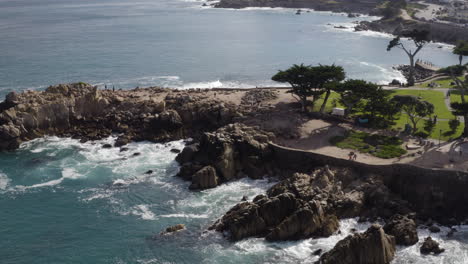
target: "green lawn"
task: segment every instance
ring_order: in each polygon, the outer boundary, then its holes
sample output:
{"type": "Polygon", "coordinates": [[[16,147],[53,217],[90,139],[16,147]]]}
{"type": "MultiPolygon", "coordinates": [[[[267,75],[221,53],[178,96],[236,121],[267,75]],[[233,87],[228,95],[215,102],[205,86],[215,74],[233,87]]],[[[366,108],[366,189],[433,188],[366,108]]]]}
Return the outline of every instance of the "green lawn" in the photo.
{"type": "MultiPolygon", "coordinates": [[[[434,81],[432,81],[440,85],[441,86],[435,88],[445,88],[447,89],[450,88],[456,88],[456,86],[450,84],[454,81],[450,78],[446,78],[434,81]]],[[[429,84],[432,82],[426,82],[419,85],[419,86],[423,88],[427,88],[431,89],[431,87],[429,87],[429,84]]],[[[460,80],[464,81],[465,77],[460,77],[460,80]]]]}
{"type": "Polygon", "coordinates": [[[433,104],[435,109],[435,114],[438,118],[443,119],[450,119],[455,118],[445,105],[444,98],[445,100],[444,93],[440,91],[426,90],[395,90],[393,95],[411,95],[415,96],[420,97],[424,100],[429,102],[433,104]]]}
{"type": "MultiPolygon", "coordinates": [[[[411,95],[419,97],[433,104],[435,108],[435,113],[439,118],[444,119],[451,119],[455,117],[452,114],[447,108],[444,101],[444,93],[440,91],[426,90],[395,90],[391,92],[395,95],[411,95]]],[[[332,92],[330,96],[325,109],[328,113],[335,107],[344,107],[337,102],[340,97],[338,93],[332,92]],[[336,106],[333,105],[335,100],[336,102],[336,106]]],[[[314,107],[314,111],[318,111],[323,103],[323,99],[318,99],[314,107]]]]}
{"type": "MultiPolygon", "coordinates": [[[[451,130],[449,126],[449,121],[438,121],[433,131],[429,136],[429,138],[438,139],[440,135],[440,139],[445,141],[450,139],[459,137],[462,134],[463,130],[463,123],[458,127],[457,131],[453,134],[451,134],[451,130]]],[[[408,120],[407,116],[402,114],[400,118],[396,121],[396,125],[395,125],[391,128],[395,129],[400,130],[400,131],[404,129],[405,124],[407,123],[411,124],[408,120]]],[[[425,120],[420,120],[417,126],[418,127],[418,131],[424,131],[423,127],[424,127],[425,120]]]]}
{"type": "Polygon", "coordinates": [[[356,150],[363,153],[368,153],[374,156],[387,159],[388,158],[400,157],[402,155],[407,153],[406,150],[401,147],[402,143],[402,140],[396,137],[391,137],[380,135],[373,134],[373,135],[363,132],[351,131],[345,136],[337,136],[330,139],[330,143],[340,148],[356,150]]]}
{"type": "MultiPolygon", "coordinates": [[[[456,91],[451,91],[450,95],[450,99],[452,103],[455,102],[461,102],[461,97],[460,92],[456,91]]],[[[465,94],[465,100],[468,101],[468,94],[465,94]]]]}
{"type": "MultiPolygon", "coordinates": [[[[444,99],[444,93],[440,91],[428,90],[420,90],[403,89],[399,90],[394,90],[393,95],[411,95],[420,97],[425,100],[434,104],[435,109],[435,113],[439,119],[453,119],[454,117],[445,104],[444,99]]],[[[452,135],[447,134],[450,130],[448,123],[448,121],[438,121],[438,122],[434,130],[429,137],[435,139],[439,139],[439,132],[442,128],[441,140],[446,140],[457,137],[462,134],[463,124],[461,124],[456,133],[452,135]]],[[[343,107],[337,102],[335,106],[333,102],[339,100],[339,94],[332,92],[326,106],[326,111],[330,112],[334,107],[343,107]]],[[[396,121],[396,125],[392,127],[394,129],[403,130],[406,123],[410,123],[406,115],[405,114],[401,114],[399,119],[396,121]]],[[[324,99],[319,99],[314,107],[314,111],[318,111],[324,99]]],[[[451,95],[452,102],[459,100],[460,96],[454,92],[451,95]]],[[[419,131],[423,131],[424,124],[424,120],[421,120],[418,124],[419,131]]]]}

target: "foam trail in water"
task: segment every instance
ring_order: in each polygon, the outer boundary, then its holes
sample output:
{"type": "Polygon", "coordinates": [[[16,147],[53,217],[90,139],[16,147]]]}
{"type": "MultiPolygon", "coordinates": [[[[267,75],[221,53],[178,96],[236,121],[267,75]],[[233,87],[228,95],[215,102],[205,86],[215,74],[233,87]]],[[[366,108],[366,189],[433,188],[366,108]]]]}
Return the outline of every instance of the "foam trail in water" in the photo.
{"type": "Polygon", "coordinates": [[[9,185],[11,180],[10,180],[6,174],[0,172],[0,190],[6,190],[9,185]]]}
{"type": "Polygon", "coordinates": [[[53,180],[42,183],[36,184],[29,186],[17,186],[17,188],[22,189],[30,189],[44,187],[53,186],[57,185],[61,183],[66,179],[77,179],[82,177],[82,175],[76,172],[74,169],[70,168],[64,168],[62,172],[62,177],[58,179],[53,180]]]}
{"type": "Polygon", "coordinates": [[[148,205],[144,204],[140,204],[133,207],[133,210],[130,212],[134,215],[139,216],[144,220],[155,220],[155,214],[150,210],[148,205]]]}

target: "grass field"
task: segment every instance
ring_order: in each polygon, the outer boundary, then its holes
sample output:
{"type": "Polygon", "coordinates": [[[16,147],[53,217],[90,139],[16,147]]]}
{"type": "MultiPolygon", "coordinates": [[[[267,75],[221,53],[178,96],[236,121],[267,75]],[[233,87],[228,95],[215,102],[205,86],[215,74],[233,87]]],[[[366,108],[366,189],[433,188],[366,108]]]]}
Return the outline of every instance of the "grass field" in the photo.
{"type": "MultiPolygon", "coordinates": [[[[441,138],[440,139],[445,141],[451,139],[459,137],[462,134],[463,130],[463,124],[460,124],[460,125],[455,133],[451,134],[451,130],[449,126],[449,121],[438,121],[433,131],[429,136],[429,138],[437,139],[441,138]]],[[[402,130],[404,129],[406,123],[410,123],[408,120],[407,116],[402,114],[400,118],[396,121],[396,125],[393,126],[393,129],[402,130]]],[[[418,131],[424,131],[424,120],[422,120],[418,123],[417,128],[418,126],[418,131]]]]}
{"type": "MultiPolygon", "coordinates": [[[[442,119],[453,119],[455,118],[445,105],[444,99],[444,93],[440,91],[428,90],[420,90],[403,89],[399,90],[394,90],[392,95],[411,95],[416,96],[433,104],[435,108],[435,114],[439,119],[434,130],[429,137],[435,139],[439,139],[440,130],[443,130],[440,136],[441,140],[446,140],[460,136],[463,129],[463,124],[460,125],[455,134],[449,134],[450,130],[447,120],[439,120],[442,119]]],[[[332,92],[325,108],[326,112],[330,112],[335,107],[344,107],[337,102],[339,98],[339,94],[332,92]],[[333,104],[334,101],[338,103],[333,104]]],[[[395,125],[391,128],[399,130],[403,130],[406,123],[410,123],[406,114],[401,114],[395,125]]],[[[318,111],[323,103],[323,99],[319,99],[314,107],[314,111],[318,111]]],[[[460,96],[454,92],[451,95],[452,102],[460,100],[460,96]]],[[[421,120],[418,124],[418,131],[423,131],[424,124],[424,120],[421,120]]]]}
{"type": "Polygon", "coordinates": [[[433,104],[435,109],[435,114],[438,118],[445,119],[450,119],[454,118],[453,114],[449,111],[444,101],[445,97],[443,92],[439,91],[425,90],[395,90],[393,94],[396,95],[411,95],[419,97],[423,100],[427,101],[433,104]]]}
{"type": "Polygon", "coordinates": [[[337,136],[330,139],[330,143],[340,148],[356,150],[363,153],[368,153],[374,156],[385,159],[399,157],[408,152],[400,146],[403,144],[402,140],[396,137],[391,137],[379,135],[373,135],[363,132],[351,131],[345,136],[337,136]]]}
{"type": "MultiPolygon", "coordinates": [[[[434,81],[436,83],[440,86],[435,88],[444,88],[448,89],[451,88],[456,88],[456,86],[450,84],[454,81],[450,78],[446,78],[442,79],[434,81]]],[[[418,86],[423,88],[427,88],[431,89],[431,87],[429,87],[429,84],[432,82],[425,82],[418,86]]],[[[465,78],[466,77],[461,77],[459,78],[463,81],[465,78]]]]}

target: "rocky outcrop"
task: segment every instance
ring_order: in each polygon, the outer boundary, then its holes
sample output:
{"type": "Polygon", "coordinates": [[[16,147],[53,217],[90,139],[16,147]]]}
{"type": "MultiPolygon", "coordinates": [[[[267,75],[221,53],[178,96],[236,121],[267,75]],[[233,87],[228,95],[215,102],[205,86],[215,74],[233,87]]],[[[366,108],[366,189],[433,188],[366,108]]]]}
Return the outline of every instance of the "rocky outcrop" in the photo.
{"type": "Polygon", "coordinates": [[[351,235],[338,242],[332,250],[323,254],[318,262],[320,264],[387,264],[391,262],[395,255],[395,240],[393,236],[387,235],[381,227],[377,225],[372,225],[366,232],[359,234],[351,235]]]}
{"type": "Polygon", "coordinates": [[[62,84],[48,87],[45,91],[30,91],[18,94],[13,92],[7,95],[5,101],[0,104],[0,151],[16,149],[20,143],[29,140],[46,135],[54,135],[78,138],[84,141],[101,139],[113,133],[121,134],[115,145],[121,146],[133,141],[147,140],[157,142],[162,142],[196,135],[201,132],[213,130],[229,123],[239,114],[239,110],[234,105],[226,104],[203,98],[203,94],[158,88],[135,89],[130,91],[119,91],[99,90],[95,87],[85,83],[76,83],[72,84],[62,84]]]}
{"type": "Polygon", "coordinates": [[[430,237],[427,237],[420,248],[420,252],[425,255],[433,253],[433,254],[437,255],[445,251],[444,249],[439,247],[439,243],[434,240],[430,237]]]}
{"type": "Polygon", "coordinates": [[[274,7],[297,8],[308,8],[320,11],[346,12],[353,13],[372,13],[376,6],[378,5],[379,1],[375,0],[363,1],[354,1],[338,0],[333,2],[321,1],[293,0],[260,0],[262,1],[254,0],[221,0],[219,3],[215,4],[215,7],[220,8],[237,8],[235,9],[250,7],[274,7]]]}
{"type": "Polygon", "coordinates": [[[336,217],[330,216],[325,214],[321,205],[317,201],[306,202],[289,193],[285,193],[274,197],[269,197],[262,195],[256,197],[253,202],[244,202],[237,205],[227,212],[225,216],[212,226],[210,229],[214,229],[220,232],[228,232],[230,239],[237,240],[253,236],[265,236],[267,240],[275,241],[280,240],[294,240],[306,238],[313,236],[328,236],[337,230],[339,225],[336,217]]]}
{"type": "Polygon", "coordinates": [[[218,177],[215,169],[211,166],[206,166],[196,172],[192,177],[192,183],[189,188],[190,189],[204,189],[213,188],[217,186],[218,184],[218,177]]]}
{"type": "MultiPolygon", "coordinates": [[[[202,135],[199,142],[187,146],[175,159],[182,165],[178,175],[184,179],[192,181],[192,185],[202,189],[198,182],[201,176],[195,176],[203,167],[208,166],[213,167],[216,177],[210,175],[210,179],[218,178],[220,180],[211,181],[212,184],[229,181],[230,180],[247,176],[254,178],[261,178],[266,175],[270,174],[269,149],[268,142],[273,139],[274,135],[266,132],[261,131],[257,128],[250,127],[237,123],[223,127],[214,132],[207,132],[202,135]]],[[[210,185],[211,188],[217,185],[210,185]]],[[[201,178],[206,178],[206,175],[201,178]]]]}
{"type": "Polygon", "coordinates": [[[407,213],[411,211],[406,203],[390,192],[376,176],[372,175],[364,176],[355,173],[351,170],[324,167],[316,169],[312,174],[297,173],[270,188],[265,195],[258,196],[251,202],[244,202],[234,207],[222,218],[215,223],[211,228],[221,232],[227,231],[234,240],[252,236],[264,236],[269,240],[287,240],[298,239],[316,236],[329,236],[339,229],[338,219],[356,217],[363,219],[373,220],[379,217],[387,218],[396,213],[407,213]]]}
{"type": "Polygon", "coordinates": [[[395,35],[399,35],[404,31],[416,29],[420,30],[423,29],[427,29],[430,33],[430,40],[437,42],[442,42],[452,44],[456,44],[461,39],[468,39],[468,30],[467,28],[447,23],[431,22],[412,20],[407,20],[400,17],[395,17],[397,18],[383,19],[372,21],[361,21],[355,28],[356,31],[373,31],[387,33],[395,35]]]}
{"type": "Polygon", "coordinates": [[[185,230],[185,225],[183,224],[176,224],[178,225],[171,226],[166,228],[164,231],[159,234],[161,235],[166,235],[177,232],[184,230],[185,230]]]}
{"type": "Polygon", "coordinates": [[[386,233],[391,235],[395,237],[396,244],[400,245],[409,246],[416,244],[419,240],[418,237],[416,224],[413,219],[412,219],[407,216],[395,215],[385,224],[384,229],[386,233]]]}

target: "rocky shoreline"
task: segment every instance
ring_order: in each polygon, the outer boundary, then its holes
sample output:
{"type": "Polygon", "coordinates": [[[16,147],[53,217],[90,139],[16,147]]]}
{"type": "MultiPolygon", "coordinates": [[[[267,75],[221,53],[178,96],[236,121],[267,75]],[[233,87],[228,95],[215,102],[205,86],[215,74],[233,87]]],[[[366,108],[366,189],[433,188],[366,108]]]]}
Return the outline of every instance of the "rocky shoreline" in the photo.
{"type": "MultiPolygon", "coordinates": [[[[448,225],[454,225],[466,221],[468,214],[465,191],[468,186],[468,174],[460,172],[438,171],[402,164],[382,166],[373,166],[312,153],[282,148],[272,143],[278,137],[294,137],[293,123],[302,118],[297,104],[281,102],[277,89],[227,90],[193,90],[181,91],[154,87],[124,91],[101,90],[84,83],[51,86],[44,91],[30,91],[19,94],[10,93],[0,105],[0,150],[15,150],[22,142],[47,135],[78,138],[83,141],[95,140],[118,134],[115,146],[123,148],[128,142],[145,140],[160,142],[192,137],[193,139],[176,158],[181,166],[178,176],[190,182],[190,190],[213,188],[223,183],[245,177],[256,179],[274,177],[281,180],[265,193],[251,199],[246,197],[208,228],[226,234],[229,239],[238,240],[250,237],[263,237],[271,241],[295,240],[318,237],[327,237],[339,231],[339,219],[358,217],[361,221],[380,222],[383,226],[372,225],[365,233],[352,235],[339,242],[335,248],[321,256],[319,263],[389,263],[395,255],[396,245],[407,246],[420,242],[415,228],[423,226],[429,228],[436,222],[448,225]],[[274,122],[284,123],[284,127],[271,126],[274,122]],[[282,114],[286,121],[275,115],[282,114]]],[[[420,252],[438,254],[442,251],[434,240],[426,238],[420,252]]]]}
{"type": "MultiPolygon", "coordinates": [[[[303,8],[310,9],[317,11],[328,11],[338,13],[348,13],[350,17],[354,17],[358,14],[363,14],[377,16],[382,16],[382,11],[377,8],[382,2],[376,1],[329,1],[281,0],[264,0],[260,1],[254,0],[223,0],[212,5],[216,8],[230,8],[239,9],[251,7],[268,7],[273,8],[278,7],[299,9],[303,8]]],[[[373,21],[360,21],[355,27],[355,31],[372,31],[390,34],[397,35],[404,31],[410,31],[414,29],[426,29],[430,32],[430,39],[434,42],[446,43],[455,45],[461,39],[468,39],[468,28],[446,23],[427,21],[422,21],[411,19],[406,19],[399,16],[389,18],[383,18],[373,21]]]]}
{"type": "Polygon", "coordinates": [[[378,1],[345,1],[341,0],[337,1],[318,1],[296,0],[260,0],[262,1],[254,0],[222,0],[213,5],[216,8],[231,8],[238,9],[250,7],[265,7],[276,8],[274,7],[305,9],[312,9],[318,11],[329,11],[339,13],[348,13],[375,14],[375,7],[378,1]]]}

